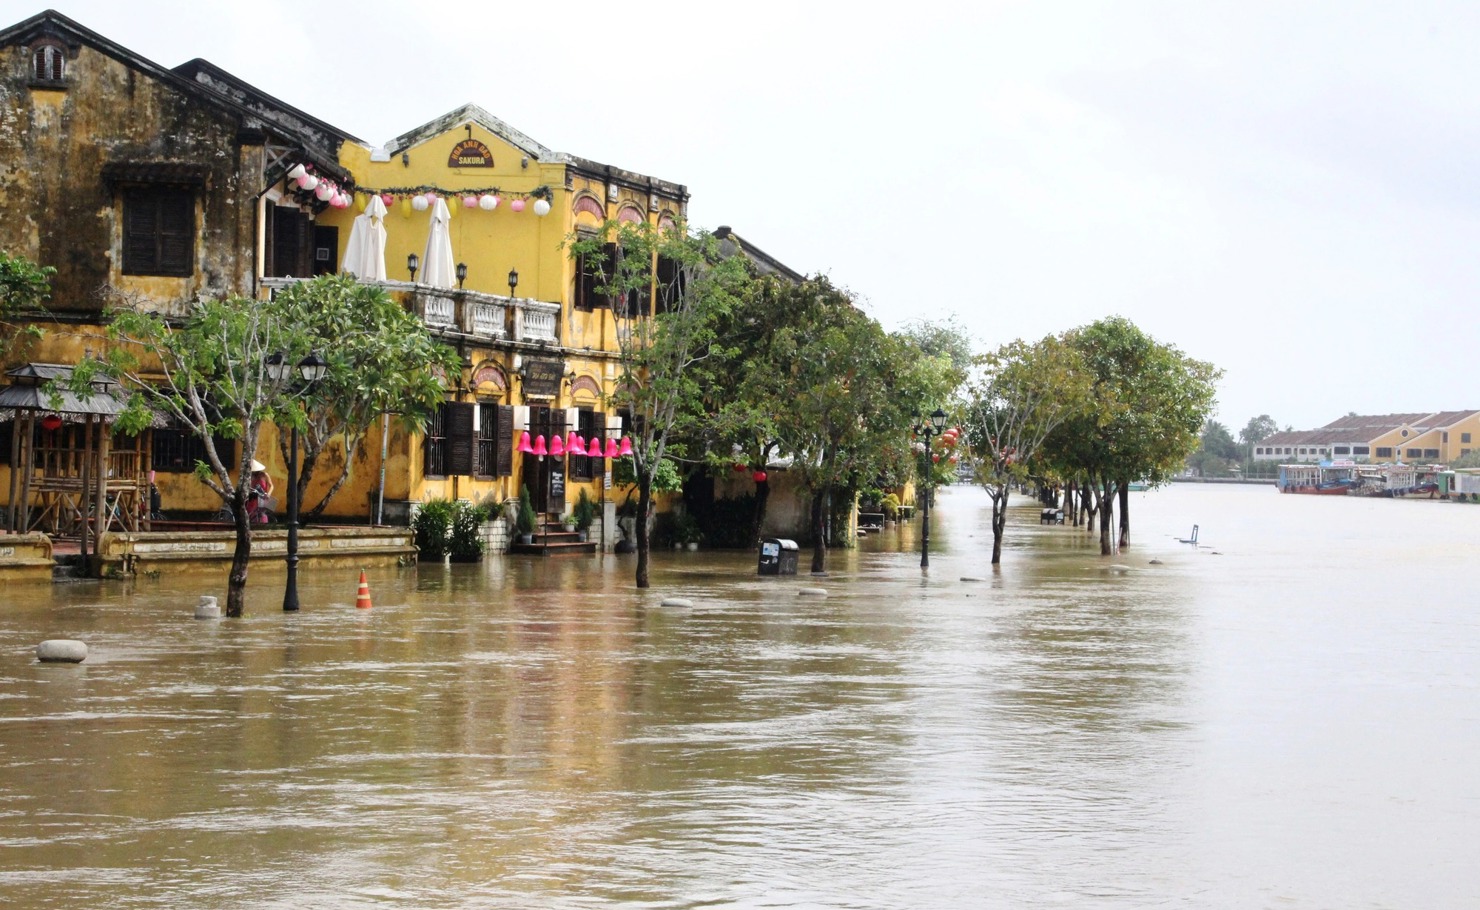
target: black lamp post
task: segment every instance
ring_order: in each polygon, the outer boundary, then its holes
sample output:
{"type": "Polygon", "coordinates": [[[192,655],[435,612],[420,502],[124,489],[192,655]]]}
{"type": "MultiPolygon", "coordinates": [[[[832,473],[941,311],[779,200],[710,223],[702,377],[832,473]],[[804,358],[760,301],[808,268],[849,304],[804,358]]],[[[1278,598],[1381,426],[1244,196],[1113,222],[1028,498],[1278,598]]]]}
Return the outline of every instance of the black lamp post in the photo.
{"type": "Polygon", "coordinates": [[[519,279],[519,275],[516,269],[512,268],[508,274],[508,284],[510,291],[510,297],[514,298],[519,279]]]}
{"type": "Polygon", "coordinates": [[[415,284],[415,275],[420,263],[419,257],[414,253],[410,253],[407,258],[407,267],[410,274],[410,282],[415,284]]]}
{"type": "Polygon", "coordinates": [[[458,283],[459,290],[463,290],[463,285],[468,273],[468,266],[464,262],[460,262],[456,265],[455,272],[458,283]]]}
{"type": "MultiPolygon", "coordinates": [[[[299,431],[296,421],[292,426],[290,438],[288,493],[287,575],[283,604],[284,612],[294,612],[300,609],[297,587],[299,508],[298,472],[299,468],[299,431]]],[[[267,359],[269,375],[276,380],[289,382],[298,391],[306,395],[327,374],[328,364],[317,352],[311,352],[293,368],[288,365],[282,353],[275,353],[267,359]]]]}
{"type": "Polygon", "coordinates": [[[924,493],[922,512],[922,541],[921,568],[929,568],[929,524],[930,508],[933,497],[933,475],[934,471],[931,448],[931,439],[942,434],[945,428],[947,416],[942,409],[938,408],[929,415],[928,421],[917,424],[913,429],[914,434],[924,440],[924,475],[921,480],[924,493]]]}

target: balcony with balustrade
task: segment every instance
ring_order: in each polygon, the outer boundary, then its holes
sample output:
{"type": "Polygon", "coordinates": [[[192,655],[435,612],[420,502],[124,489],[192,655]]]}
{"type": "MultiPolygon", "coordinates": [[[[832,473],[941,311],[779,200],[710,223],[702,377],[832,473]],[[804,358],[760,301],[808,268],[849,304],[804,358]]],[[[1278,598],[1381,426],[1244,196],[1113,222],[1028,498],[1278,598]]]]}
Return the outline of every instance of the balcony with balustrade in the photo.
{"type": "MultiPolygon", "coordinates": [[[[491,294],[401,281],[362,282],[380,287],[421,319],[434,334],[445,337],[456,337],[484,343],[503,342],[543,345],[558,345],[560,304],[532,299],[491,294]]],[[[291,278],[264,278],[261,283],[264,293],[269,294],[305,279],[291,278]]]]}

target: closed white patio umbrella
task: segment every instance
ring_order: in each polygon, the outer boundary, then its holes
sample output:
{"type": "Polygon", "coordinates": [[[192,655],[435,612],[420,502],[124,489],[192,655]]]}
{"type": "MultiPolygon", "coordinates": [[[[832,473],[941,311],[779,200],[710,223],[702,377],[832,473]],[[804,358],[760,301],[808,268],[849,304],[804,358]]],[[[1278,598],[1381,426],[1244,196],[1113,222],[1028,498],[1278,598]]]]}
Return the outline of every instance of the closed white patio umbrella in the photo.
{"type": "Polygon", "coordinates": [[[429,234],[423,262],[422,283],[435,287],[452,288],[455,284],[455,266],[449,228],[450,216],[445,200],[438,197],[432,211],[429,234]]]}
{"type": "Polygon", "coordinates": [[[386,232],[383,222],[386,211],[384,204],[378,195],[372,195],[365,212],[354,220],[343,259],[342,270],[363,280],[372,281],[384,281],[386,277],[385,260],[386,232]]]}

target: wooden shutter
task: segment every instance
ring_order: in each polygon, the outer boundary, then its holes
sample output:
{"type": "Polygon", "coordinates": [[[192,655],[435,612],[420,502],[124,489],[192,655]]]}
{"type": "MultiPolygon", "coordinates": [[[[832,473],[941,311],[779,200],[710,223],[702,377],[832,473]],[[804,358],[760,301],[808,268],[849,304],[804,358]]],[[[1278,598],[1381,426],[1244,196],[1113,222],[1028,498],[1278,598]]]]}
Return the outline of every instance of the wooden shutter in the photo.
{"type": "Polygon", "coordinates": [[[454,403],[446,404],[445,427],[446,474],[451,475],[473,475],[475,466],[476,442],[474,428],[474,403],[454,403]]]}
{"type": "Polygon", "coordinates": [[[158,269],[156,236],[158,232],[158,209],[145,191],[130,191],[124,195],[124,231],[123,246],[124,272],[130,274],[155,274],[158,269]]]}
{"type": "Polygon", "coordinates": [[[514,407],[501,405],[497,407],[497,430],[495,440],[496,465],[495,474],[501,477],[513,475],[514,417],[514,407]]]}
{"type": "Polygon", "coordinates": [[[190,276],[194,270],[193,256],[194,248],[194,199],[190,193],[182,191],[163,191],[159,196],[158,237],[158,261],[160,274],[190,276]]]}

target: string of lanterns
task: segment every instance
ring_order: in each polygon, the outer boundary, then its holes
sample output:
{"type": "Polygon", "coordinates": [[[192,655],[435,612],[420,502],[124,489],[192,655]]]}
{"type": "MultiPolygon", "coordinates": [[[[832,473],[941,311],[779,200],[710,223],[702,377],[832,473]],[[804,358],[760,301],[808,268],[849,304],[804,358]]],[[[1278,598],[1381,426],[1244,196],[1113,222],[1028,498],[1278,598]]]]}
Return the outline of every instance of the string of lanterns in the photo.
{"type": "Polygon", "coordinates": [[[509,211],[520,213],[528,206],[538,216],[543,217],[551,211],[553,192],[549,186],[540,186],[529,192],[506,191],[498,187],[481,187],[452,190],[429,185],[377,188],[358,186],[347,190],[328,178],[322,178],[314,174],[310,165],[298,163],[286,173],[286,178],[304,192],[311,192],[320,201],[339,209],[346,208],[358,198],[360,209],[364,208],[369,196],[378,195],[389,209],[399,198],[404,216],[413,211],[426,211],[439,197],[446,200],[461,199],[464,208],[493,211],[507,198],[509,211]]]}
{"type": "Polygon", "coordinates": [[[631,437],[622,436],[620,443],[614,439],[607,439],[604,453],[600,440],[594,437],[588,442],[571,430],[564,438],[553,434],[547,446],[545,435],[539,434],[532,439],[529,431],[523,431],[515,451],[541,458],[545,456],[561,457],[569,454],[595,458],[614,458],[626,457],[632,454],[631,437]]]}

